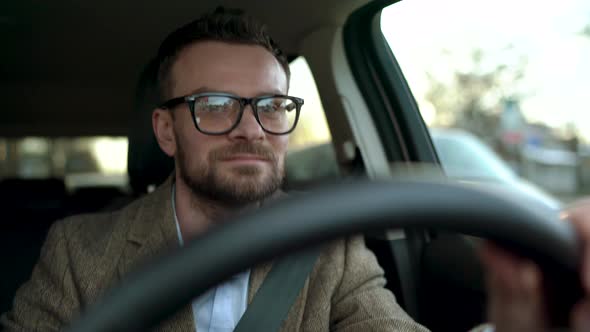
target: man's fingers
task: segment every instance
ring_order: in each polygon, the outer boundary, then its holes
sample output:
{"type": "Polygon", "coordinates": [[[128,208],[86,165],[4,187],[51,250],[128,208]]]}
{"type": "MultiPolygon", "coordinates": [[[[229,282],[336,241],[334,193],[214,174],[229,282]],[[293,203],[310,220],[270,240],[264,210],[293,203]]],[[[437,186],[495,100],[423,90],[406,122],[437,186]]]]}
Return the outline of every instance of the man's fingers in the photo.
{"type": "Polygon", "coordinates": [[[486,243],[479,253],[486,270],[487,281],[489,293],[488,312],[490,320],[496,325],[496,331],[502,332],[513,331],[542,331],[546,328],[545,307],[542,289],[542,277],[538,267],[531,262],[517,257],[490,243],[486,243]]]}
{"type": "Polygon", "coordinates": [[[490,281],[494,281],[495,286],[499,286],[498,290],[504,290],[512,292],[515,288],[516,282],[513,276],[516,274],[515,265],[514,260],[510,257],[503,250],[489,242],[486,242],[480,251],[480,255],[484,264],[487,268],[487,270],[490,275],[490,281]]]}
{"type": "Polygon", "coordinates": [[[586,198],[588,199],[581,200],[574,203],[565,210],[562,214],[562,218],[567,219],[573,224],[576,230],[583,240],[587,241],[590,240],[590,198],[586,198]]]}
{"type": "Polygon", "coordinates": [[[581,275],[582,283],[586,291],[590,294],[590,199],[585,199],[575,203],[562,213],[562,217],[570,221],[576,230],[582,244],[582,258],[581,275]]]}
{"type": "MultiPolygon", "coordinates": [[[[495,325],[498,332],[515,331],[542,331],[547,329],[547,315],[542,287],[542,275],[538,267],[529,261],[514,255],[488,242],[480,249],[480,257],[487,271],[487,278],[489,294],[489,309],[490,318],[495,325]]],[[[590,198],[576,203],[562,213],[562,218],[570,221],[578,234],[582,245],[581,279],[587,293],[590,294],[590,198]]],[[[590,299],[586,298],[572,310],[571,325],[576,332],[590,332],[590,299]]]]}
{"type": "Polygon", "coordinates": [[[586,300],[577,304],[572,312],[571,323],[572,328],[576,332],[586,332],[590,331],[590,301],[586,300]]]}

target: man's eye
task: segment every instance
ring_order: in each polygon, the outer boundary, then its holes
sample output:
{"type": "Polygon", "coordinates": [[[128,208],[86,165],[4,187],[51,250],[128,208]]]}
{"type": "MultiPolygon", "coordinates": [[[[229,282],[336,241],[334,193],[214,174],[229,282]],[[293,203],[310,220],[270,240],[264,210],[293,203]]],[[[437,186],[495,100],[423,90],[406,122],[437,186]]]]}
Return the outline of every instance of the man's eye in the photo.
{"type": "Polygon", "coordinates": [[[283,112],[288,109],[288,105],[284,103],[270,103],[272,104],[259,105],[258,107],[259,111],[271,113],[272,112],[283,112]]]}
{"type": "Polygon", "coordinates": [[[207,111],[210,112],[218,113],[220,112],[224,112],[228,111],[232,109],[232,105],[230,104],[208,104],[206,108],[207,111]]]}
{"type": "Polygon", "coordinates": [[[275,111],[274,107],[271,105],[259,105],[258,107],[258,111],[260,112],[264,112],[269,113],[275,111]]]}
{"type": "Polygon", "coordinates": [[[235,108],[235,104],[231,101],[216,100],[212,100],[208,99],[210,100],[203,101],[197,104],[197,109],[203,112],[215,113],[230,112],[235,108]]]}

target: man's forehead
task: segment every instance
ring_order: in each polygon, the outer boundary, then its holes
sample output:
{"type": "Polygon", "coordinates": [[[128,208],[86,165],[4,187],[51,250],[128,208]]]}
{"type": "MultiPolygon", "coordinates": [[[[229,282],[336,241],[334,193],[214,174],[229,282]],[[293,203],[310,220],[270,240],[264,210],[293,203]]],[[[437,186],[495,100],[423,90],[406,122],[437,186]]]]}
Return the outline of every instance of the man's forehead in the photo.
{"type": "Polygon", "coordinates": [[[283,71],[281,65],[271,52],[259,45],[246,44],[242,43],[233,43],[217,41],[199,41],[186,46],[179,53],[174,64],[179,70],[197,69],[206,73],[208,69],[213,70],[220,70],[214,66],[235,70],[238,69],[248,71],[259,72],[262,70],[278,70],[283,71]],[[241,66],[244,64],[250,64],[247,66],[241,66]]]}
{"type": "Polygon", "coordinates": [[[223,92],[240,93],[247,86],[253,89],[253,93],[286,93],[288,83],[286,73],[274,55],[262,46],[246,44],[215,41],[199,41],[185,47],[178,55],[172,69],[175,85],[185,94],[193,93],[206,87],[223,92]]]}
{"type": "MultiPolygon", "coordinates": [[[[236,91],[226,88],[221,88],[210,86],[201,86],[190,91],[189,94],[197,94],[209,92],[216,92],[223,93],[240,96],[240,92],[236,91]]],[[[244,97],[251,97],[264,96],[282,94],[285,92],[279,89],[275,88],[267,90],[263,91],[260,91],[257,96],[241,96],[244,97]]]]}

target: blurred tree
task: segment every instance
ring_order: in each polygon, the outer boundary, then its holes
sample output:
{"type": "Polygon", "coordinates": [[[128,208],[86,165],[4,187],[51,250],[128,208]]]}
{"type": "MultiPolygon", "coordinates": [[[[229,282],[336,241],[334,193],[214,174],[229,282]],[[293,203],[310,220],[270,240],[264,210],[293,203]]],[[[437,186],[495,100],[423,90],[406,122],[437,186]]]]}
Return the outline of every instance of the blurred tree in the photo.
{"type": "Polygon", "coordinates": [[[588,23],[585,28],[582,29],[581,34],[585,36],[590,37],[590,23],[588,23]]]}
{"type": "MultiPolygon", "coordinates": [[[[460,64],[462,68],[454,71],[451,76],[446,79],[431,72],[426,74],[430,85],[424,97],[436,108],[436,114],[433,125],[438,126],[450,126],[466,129],[487,140],[496,136],[498,124],[498,116],[505,100],[520,100],[524,95],[519,89],[519,83],[524,76],[527,62],[525,57],[517,58],[516,62],[511,64],[501,63],[501,57],[486,56],[482,50],[476,49],[471,52],[467,62],[460,64]]],[[[505,50],[510,50],[512,46],[508,46],[505,50]]]]}

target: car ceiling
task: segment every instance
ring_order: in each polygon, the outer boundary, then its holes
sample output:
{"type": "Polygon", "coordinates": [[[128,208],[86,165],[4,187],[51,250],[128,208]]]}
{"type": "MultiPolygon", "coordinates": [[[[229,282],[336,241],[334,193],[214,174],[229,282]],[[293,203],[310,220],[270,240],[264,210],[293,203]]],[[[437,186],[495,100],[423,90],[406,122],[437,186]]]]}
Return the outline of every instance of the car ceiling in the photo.
{"type": "Polygon", "coordinates": [[[162,39],[177,27],[192,20],[202,13],[219,5],[243,8],[267,24],[273,36],[289,55],[297,55],[300,41],[313,31],[323,27],[341,24],[351,12],[370,0],[308,0],[288,1],[258,0],[202,1],[170,0],[123,1],[117,0],[89,1],[60,0],[46,1],[30,0],[20,1],[14,0],[0,3],[0,38],[2,45],[0,56],[0,91],[2,119],[0,123],[0,137],[106,135],[127,135],[131,119],[137,80],[144,66],[154,55],[162,39]]]}

